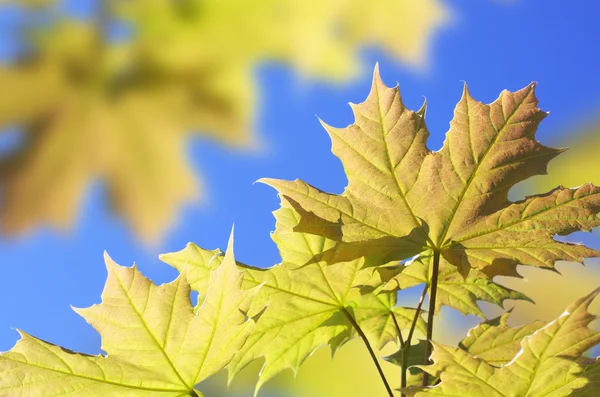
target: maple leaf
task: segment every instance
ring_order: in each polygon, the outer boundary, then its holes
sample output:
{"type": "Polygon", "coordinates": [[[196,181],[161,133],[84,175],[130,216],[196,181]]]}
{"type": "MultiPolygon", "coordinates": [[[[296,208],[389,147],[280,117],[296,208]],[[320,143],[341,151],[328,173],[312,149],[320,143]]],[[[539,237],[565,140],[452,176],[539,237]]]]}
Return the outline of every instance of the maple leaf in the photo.
{"type": "Polygon", "coordinates": [[[564,313],[555,320],[545,325],[537,323],[524,327],[511,330],[505,337],[501,333],[507,331],[501,320],[499,325],[486,324],[469,338],[472,343],[469,349],[479,350],[479,354],[485,355],[487,350],[494,359],[514,350],[513,343],[518,338],[518,334],[530,334],[521,340],[520,347],[510,361],[497,367],[490,364],[479,357],[475,357],[463,349],[436,344],[432,357],[434,364],[430,366],[422,366],[424,370],[441,377],[441,382],[436,386],[422,389],[411,393],[418,397],[431,395],[446,396],[520,396],[524,397],[590,396],[598,394],[598,373],[600,366],[593,360],[587,359],[581,355],[600,342],[600,332],[589,329],[588,324],[598,318],[588,312],[588,307],[600,291],[599,289],[570,305],[564,313]],[[483,337],[486,329],[492,334],[483,337]],[[496,349],[499,356],[487,349],[496,349]],[[503,346],[495,347],[496,342],[503,346]],[[481,344],[476,349],[475,344],[481,344]]]}
{"type": "MultiPolygon", "coordinates": [[[[243,264],[237,264],[244,272],[244,287],[262,286],[250,309],[250,315],[254,315],[267,306],[246,344],[234,358],[229,368],[231,378],[252,361],[264,357],[265,362],[257,386],[257,390],[268,380],[288,367],[295,372],[306,358],[319,347],[329,345],[333,352],[350,338],[357,336],[353,322],[357,323],[370,342],[378,348],[398,339],[398,330],[407,330],[411,325],[417,310],[396,306],[396,293],[363,293],[362,288],[377,285],[381,280],[370,268],[363,268],[364,258],[330,264],[319,262],[299,267],[316,254],[334,247],[336,242],[320,236],[292,232],[299,218],[294,209],[285,204],[276,212],[277,226],[273,238],[279,248],[283,263],[267,269],[254,268],[243,264]]],[[[213,267],[218,266],[222,258],[219,251],[209,251],[190,243],[183,251],[161,255],[162,260],[178,269],[187,269],[188,283],[202,296],[208,287],[207,277],[213,267]]],[[[424,333],[426,323],[419,317],[416,324],[416,330],[424,333]]]]}
{"type": "Polygon", "coordinates": [[[496,318],[488,320],[469,330],[467,337],[460,342],[459,346],[471,355],[479,358],[494,366],[501,366],[507,364],[517,355],[521,348],[521,341],[527,336],[531,335],[541,328],[548,324],[542,321],[534,321],[526,325],[515,327],[508,326],[507,321],[511,312],[507,312],[496,318]]]}
{"type": "MultiPolygon", "coordinates": [[[[241,1],[208,3],[197,0],[186,0],[173,4],[142,0],[135,2],[118,2],[115,8],[118,15],[133,24],[140,39],[138,44],[144,53],[158,63],[171,68],[184,69],[195,63],[225,66],[238,63],[249,66],[264,60],[279,60],[289,63],[303,74],[341,80],[354,74],[360,66],[360,49],[365,45],[378,45],[395,57],[414,66],[422,66],[426,61],[429,44],[433,32],[448,21],[448,10],[441,1],[425,0],[417,4],[385,0],[375,3],[364,0],[352,0],[341,2],[330,0],[317,3],[282,0],[260,0],[253,2],[252,7],[241,1]],[[168,48],[157,44],[169,43],[168,48]]],[[[246,68],[246,80],[250,80],[250,69],[246,68]]]]}
{"type": "MultiPolygon", "coordinates": [[[[254,1],[251,6],[244,2],[209,2],[197,0],[166,2],[141,0],[133,2],[99,2],[100,14],[98,21],[87,23],[68,21],[58,3],[49,8],[59,18],[55,25],[36,33],[30,45],[33,54],[26,59],[0,67],[0,84],[9,94],[0,99],[0,128],[19,126],[26,136],[20,150],[10,155],[0,177],[4,197],[0,206],[0,220],[8,233],[21,233],[43,222],[64,229],[73,223],[77,208],[91,179],[98,178],[105,183],[115,210],[147,242],[156,242],[171,223],[181,205],[200,196],[197,182],[187,162],[184,145],[190,134],[198,133],[229,145],[248,146],[255,143],[251,133],[255,99],[255,66],[266,60],[283,60],[308,75],[341,79],[350,77],[358,70],[360,46],[377,43],[402,60],[423,64],[429,38],[434,30],[446,20],[446,12],[438,0],[424,0],[417,5],[387,0],[374,5],[364,0],[354,0],[348,3],[329,1],[319,3],[272,0],[254,1]],[[129,27],[134,34],[124,40],[106,39],[106,26],[115,21],[129,27]]],[[[27,3],[49,5],[52,1],[37,0],[27,3]]]]}
{"type": "Polygon", "coordinates": [[[102,295],[102,303],[85,309],[74,309],[102,335],[102,348],[108,355],[91,356],[70,351],[20,332],[22,337],[13,349],[0,355],[0,391],[1,395],[54,396],[72,395],[77,396],[102,395],[137,396],[203,396],[194,386],[227,366],[237,351],[242,347],[255,323],[245,315],[258,289],[246,290],[241,288],[243,276],[235,265],[230,241],[229,248],[221,264],[210,274],[210,286],[204,299],[194,309],[190,301],[190,288],[183,274],[169,284],[156,286],[135,268],[120,267],[107,256],[108,279],[102,295]]]}
{"type": "MultiPolygon", "coordinates": [[[[437,298],[435,304],[435,311],[439,312],[442,306],[447,306],[455,309],[466,315],[473,315],[485,317],[477,301],[486,301],[502,307],[506,299],[531,301],[528,297],[520,292],[509,289],[495,282],[482,271],[472,268],[466,278],[459,274],[457,267],[444,260],[441,260],[437,288],[437,298]]],[[[431,263],[432,257],[423,255],[402,265],[388,269],[384,267],[377,269],[381,272],[388,272],[384,279],[387,283],[381,290],[390,291],[409,288],[421,284],[430,284],[432,275],[431,263]]]]}
{"type": "Polygon", "coordinates": [[[581,261],[586,257],[600,256],[600,252],[581,245],[558,242],[553,237],[600,226],[600,188],[590,184],[571,189],[559,187],[550,192],[513,203],[508,198],[509,188],[531,176],[545,173],[548,162],[564,150],[545,147],[534,139],[537,127],[546,114],[538,108],[533,84],[517,92],[504,91],[496,101],[486,106],[472,98],[466,86],[456,109],[443,148],[438,152],[431,152],[426,145],[428,134],[424,108],[417,112],[410,111],[403,105],[398,87],[389,88],[382,82],[376,67],[371,91],[366,101],[353,107],[355,123],[345,128],[334,128],[323,123],[333,142],[333,152],[342,160],[349,184],[341,195],[325,193],[302,181],[261,180],[277,189],[303,215],[297,231],[325,235],[341,242],[338,249],[345,249],[357,255],[378,256],[381,262],[405,259],[423,252],[428,257],[436,253],[466,276],[470,268],[479,269],[491,278],[496,275],[518,276],[516,265],[523,264],[552,269],[557,260],[581,261]]]}
{"type": "MultiPolygon", "coordinates": [[[[134,82],[122,83],[131,86],[118,93],[120,81],[103,81],[106,77],[97,75],[95,43],[97,33],[87,25],[66,24],[57,29],[72,40],[48,44],[50,48],[18,66],[5,67],[0,70],[0,83],[15,95],[0,99],[0,125],[25,125],[23,146],[5,158],[0,177],[4,189],[0,215],[3,226],[8,232],[22,232],[42,221],[66,229],[71,223],[91,177],[100,177],[106,182],[109,196],[115,209],[148,242],[156,241],[166,226],[170,224],[179,205],[196,197],[198,191],[193,173],[183,156],[186,138],[176,118],[180,93],[173,88],[134,82]]],[[[116,53],[106,54],[107,63],[115,62],[116,53]]]]}
{"type": "Polygon", "coordinates": [[[406,364],[410,372],[409,375],[409,380],[407,383],[408,386],[417,386],[421,384],[422,380],[422,374],[416,370],[415,366],[421,363],[426,353],[427,342],[423,340],[419,340],[417,344],[411,345],[407,352],[406,345],[402,346],[397,352],[384,358],[387,361],[393,364],[401,367],[403,364],[404,355],[407,355],[406,360],[406,364]]]}

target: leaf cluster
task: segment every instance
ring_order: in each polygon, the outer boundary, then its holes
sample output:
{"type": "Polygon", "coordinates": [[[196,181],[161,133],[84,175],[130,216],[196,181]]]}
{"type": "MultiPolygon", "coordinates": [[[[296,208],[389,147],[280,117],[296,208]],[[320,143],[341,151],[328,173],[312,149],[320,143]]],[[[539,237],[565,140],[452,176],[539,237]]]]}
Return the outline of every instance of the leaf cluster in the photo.
{"type": "Polygon", "coordinates": [[[547,323],[539,321],[516,327],[508,326],[510,311],[495,319],[487,319],[478,304],[479,300],[502,306],[507,299],[526,300],[527,296],[493,281],[497,275],[518,277],[517,266],[526,265],[552,270],[558,260],[578,261],[600,255],[598,251],[581,245],[559,241],[554,237],[600,226],[600,188],[589,183],[576,188],[560,188],[513,203],[507,193],[517,182],[546,172],[547,163],[563,151],[541,145],[535,138],[537,127],[546,114],[538,108],[533,84],[517,92],[505,91],[489,106],[473,99],[465,87],[442,149],[436,153],[426,147],[425,106],[415,113],[403,105],[398,88],[385,87],[376,69],[372,90],[365,102],[352,106],[357,121],[346,128],[325,127],[332,137],[334,153],[343,161],[349,185],[342,194],[328,194],[302,181],[263,180],[280,191],[281,207],[275,212],[276,228],[272,236],[281,254],[281,263],[270,268],[253,267],[234,260],[231,241],[226,253],[203,249],[191,243],[182,251],[161,255],[161,259],[182,273],[174,282],[157,287],[134,268],[123,268],[107,260],[109,274],[101,305],[76,310],[100,332],[107,355],[89,356],[74,353],[25,334],[13,349],[0,357],[0,390],[6,393],[46,396],[70,395],[201,396],[197,383],[226,367],[230,380],[252,361],[264,360],[256,390],[286,368],[296,372],[305,359],[319,347],[329,346],[333,353],[354,337],[363,340],[388,394],[424,396],[595,396],[600,392],[598,363],[584,354],[600,342],[600,333],[588,327],[596,318],[588,309],[600,288],[573,303],[556,320],[547,323]],[[435,315],[443,305],[485,319],[456,347],[442,345],[432,340],[435,315]],[[381,368],[380,349],[393,343],[398,351],[384,359],[399,367],[399,382],[390,383],[381,368]],[[397,305],[398,293],[420,284],[423,296],[413,308],[397,305]],[[198,305],[190,304],[190,290],[198,293],[198,305]]]}

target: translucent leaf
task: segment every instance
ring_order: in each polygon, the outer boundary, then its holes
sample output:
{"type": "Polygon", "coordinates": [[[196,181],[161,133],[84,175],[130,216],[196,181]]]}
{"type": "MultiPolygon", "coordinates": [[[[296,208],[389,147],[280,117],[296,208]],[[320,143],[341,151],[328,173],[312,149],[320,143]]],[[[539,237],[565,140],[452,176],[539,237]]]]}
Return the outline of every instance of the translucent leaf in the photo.
{"type": "Polygon", "coordinates": [[[600,343],[600,332],[588,328],[589,323],[598,318],[587,311],[588,307],[600,290],[595,290],[590,294],[570,305],[561,316],[522,339],[519,350],[509,362],[499,367],[494,366],[462,349],[436,344],[432,357],[434,365],[422,367],[425,371],[440,377],[441,381],[438,385],[416,391],[415,396],[514,396],[531,397],[586,396],[597,395],[599,391],[597,380],[598,366],[594,360],[589,360],[582,356],[586,351],[600,343]]]}
{"type": "MultiPolygon", "coordinates": [[[[481,314],[473,300],[484,299],[498,304],[510,297],[524,298],[492,282],[494,275],[517,276],[516,265],[529,265],[552,270],[556,261],[565,260],[582,262],[584,258],[600,256],[599,251],[581,245],[556,241],[554,237],[600,226],[600,188],[589,183],[573,189],[559,187],[546,194],[529,197],[519,203],[508,200],[508,192],[515,184],[535,175],[545,174],[548,162],[564,150],[545,147],[535,139],[536,128],[547,114],[538,109],[534,83],[517,92],[503,91],[498,99],[487,105],[473,99],[466,86],[456,109],[443,148],[435,153],[425,146],[429,134],[425,122],[425,110],[411,111],[403,105],[398,87],[390,88],[383,83],[376,68],[371,91],[365,102],[351,105],[355,116],[355,123],[345,128],[336,128],[323,124],[333,141],[333,151],[342,161],[349,183],[342,195],[326,193],[302,181],[262,180],[277,189],[302,217],[295,231],[326,236],[339,242],[335,249],[343,259],[365,257],[368,265],[384,265],[393,260],[404,260],[417,255],[427,259],[437,252],[441,253],[443,270],[447,272],[452,264],[463,277],[465,284],[453,290],[464,297],[462,303],[456,301],[453,306],[466,313],[481,314]]],[[[421,273],[421,281],[428,281],[421,273]]]]}
{"type": "MultiPolygon", "coordinates": [[[[477,301],[486,301],[502,307],[507,299],[530,301],[528,297],[521,293],[505,287],[495,282],[482,272],[473,268],[466,278],[459,274],[457,267],[452,265],[445,260],[441,259],[439,273],[437,297],[435,309],[438,313],[442,306],[451,307],[466,315],[474,315],[485,317],[477,301]]],[[[390,274],[384,290],[390,290],[404,289],[421,284],[431,284],[432,273],[431,268],[432,257],[423,256],[409,262],[398,269],[394,274],[390,274]]]]}
{"type": "MultiPolygon", "coordinates": [[[[246,344],[235,357],[230,367],[232,377],[245,366],[256,359],[264,358],[265,363],[260,375],[258,387],[282,370],[289,368],[295,371],[310,354],[319,347],[329,345],[334,351],[349,339],[357,336],[349,317],[357,322],[370,341],[376,348],[397,340],[398,330],[406,330],[411,326],[416,310],[397,306],[395,292],[365,293],[360,289],[380,283],[380,279],[368,268],[364,268],[362,259],[335,263],[317,262],[305,265],[306,259],[335,246],[335,241],[318,236],[292,232],[298,221],[298,214],[284,202],[284,207],[276,212],[277,227],[273,237],[280,250],[284,262],[269,269],[252,268],[246,265],[237,264],[244,271],[244,287],[249,288],[261,285],[261,289],[255,298],[248,314],[261,316],[246,344]]],[[[179,269],[188,268],[189,283],[203,296],[206,285],[205,278],[209,268],[217,265],[221,258],[212,251],[203,250],[192,243],[182,251],[161,256],[162,260],[179,269]]],[[[420,318],[417,324],[417,330],[424,333],[426,323],[420,318]]]]}
{"type": "Polygon", "coordinates": [[[135,268],[122,268],[107,257],[108,277],[102,297],[102,303],[85,309],[76,309],[102,336],[102,348],[108,356],[90,356],[73,352],[22,333],[22,338],[13,349],[0,356],[0,389],[11,395],[41,396],[45,397],[69,395],[78,396],[201,396],[195,385],[227,366],[252,332],[255,323],[245,315],[257,290],[241,290],[243,275],[236,267],[230,248],[221,265],[212,272],[206,297],[195,310],[190,301],[190,288],[183,275],[167,285],[156,286],[135,268]]]}

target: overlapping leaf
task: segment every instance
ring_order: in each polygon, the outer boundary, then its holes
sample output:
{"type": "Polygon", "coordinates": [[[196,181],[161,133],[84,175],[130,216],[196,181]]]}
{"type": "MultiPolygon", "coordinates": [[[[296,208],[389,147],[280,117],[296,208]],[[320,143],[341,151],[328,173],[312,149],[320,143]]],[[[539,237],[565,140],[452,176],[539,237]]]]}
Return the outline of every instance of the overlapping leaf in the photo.
{"type": "Polygon", "coordinates": [[[600,252],[583,246],[555,241],[553,236],[600,226],[600,188],[590,184],[571,189],[560,187],[546,194],[530,197],[520,202],[509,202],[507,195],[510,188],[531,176],[545,173],[548,162],[563,151],[542,145],[534,139],[539,123],[547,115],[538,108],[533,84],[517,92],[504,91],[496,101],[487,105],[472,99],[466,85],[441,151],[433,153],[425,146],[429,133],[426,127],[424,109],[414,113],[403,105],[398,88],[385,87],[376,69],[371,92],[365,102],[352,106],[356,122],[345,129],[325,126],[333,141],[333,152],[342,160],[348,179],[348,185],[342,195],[325,193],[302,181],[264,180],[288,199],[303,216],[296,230],[332,237],[343,243],[339,247],[369,256],[375,253],[385,261],[405,259],[420,253],[439,251],[442,257],[466,276],[470,268],[479,269],[489,277],[500,275],[516,276],[516,265],[523,264],[552,269],[557,260],[581,261],[586,257],[599,256],[600,252]]]}
{"type": "MultiPolygon", "coordinates": [[[[442,259],[440,264],[436,305],[435,309],[438,313],[442,306],[451,307],[466,315],[474,315],[485,317],[477,301],[486,301],[502,307],[506,299],[521,300],[530,300],[527,296],[517,291],[512,290],[497,283],[480,270],[472,269],[466,278],[459,274],[457,267],[442,259]]],[[[432,276],[431,266],[432,258],[428,256],[422,256],[397,267],[394,272],[387,272],[389,280],[383,290],[389,291],[409,288],[421,284],[430,285],[432,276]]],[[[384,268],[379,271],[386,272],[384,268]]]]}
{"type": "Polygon", "coordinates": [[[517,340],[517,333],[531,334],[522,339],[519,349],[509,362],[498,367],[494,366],[462,349],[441,345],[435,345],[433,356],[434,365],[421,367],[431,374],[442,377],[439,385],[417,391],[415,396],[491,396],[495,397],[514,396],[526,397],[591,396],[598,395],[600,388],[597,375],[599,370],[598,364],[593,360],[587,359],[582,356],[584,352],[600,343],[600,332],[588,328],[589,323],[598,318],[588,312],[588,307],[600,290],[597,290],[574,303],[557,319],[540,328],[540,324],[532,325],[510,331],[508,335],[502,336],[503,323],[495,326],[488,324],[476,330],[477,335],[470,336],[471,349],[485,355],[485,347],[494,349],[497,342],[503,346],[500,350],[506,349],[498,356],[503,356],[510,351],[514,351],[513,340],[517,340]],[[474,347],[475,343],[480,343],[484,349],[474,347]],[[482,340],[485,330],[491,333],[482,340]]]}
{"type": "Polygon", "coordinates": [[[523,338],[532,334],[547,324],[542,321],[535,321],[523,326],[513,327],[508,326],[507,322],[510,312],[508,312],[498,317],[484,322],[469,331],[467,337],[460,342],[459,346],[470,354],[484,360],[489,364],[496,366],[504,365],[510,362],[517,354],[521,348],[521,342],[523,338]]]}
{"type": "Polygon", "coordinates": [[[201,392],[195,388],[198,383],[227,366],[249,336],[255,323],[244,315],[258,289],[246,290],[241,289],[243,276],[236,266],[230,246],[222,264],[210,273],[210,284],[205,298],[195,310],[190,301],[190,288],[183,275],[167,285],[156,286],[135,268],[122,268],[107,257],[108,278],[102,297],[102,303],[86,309],[76,309],[102,335],[103,349],[109,356],[90,356],[73,352],[22,333],[22,338],[13,349],[0,356],[0,394],[47,397],[56,396],[202,396],[201,392]]]}
{"type": "MultiPolygon", "coordinates": [[[[298,214],[284,202],[284,207],[276,212],[277,228],[273,236],[280,250],[283,260],[282,264],[266,269],[253,268],[240,264],[240,268],[244,269],[244,287],[262,286],[249,312],[252,316],[268,304],[248,341],[233,360],[230,369],[231,377],[252,361],[264,357],[265,363],[260,375],[258,387],[273,376],[286,368],[296,371],[302,362],[317,348],[328,345],[335,351],[340,345],[356,334],[348,317],[356,321],[369,339],[371,344],[380,347],[391,341],[396,341],[398,328],[406,330],[410,326],[416,310],[396,306],[395,293],[362,293],[359,287],[374,286],[381,280],[371,269],[363,268],[363,259],[335,263],[330,265],[324,262],[318,262],[303,266],[311,257],[335,246],[335,242],[319,236],[299,233],[291,231],[298,221],[298,214]]],[[[190,243],[183,251],[161,256],[163,260],[179,269],[188,268],[189,282],[202,296],[207,286],[206,277],[211,267],[217,266],[221,259],[217,252],[204,250],[190,243]]],[[[424,321],[420,318],[417,325],[419,331],[424,332],[424,321]]]]}

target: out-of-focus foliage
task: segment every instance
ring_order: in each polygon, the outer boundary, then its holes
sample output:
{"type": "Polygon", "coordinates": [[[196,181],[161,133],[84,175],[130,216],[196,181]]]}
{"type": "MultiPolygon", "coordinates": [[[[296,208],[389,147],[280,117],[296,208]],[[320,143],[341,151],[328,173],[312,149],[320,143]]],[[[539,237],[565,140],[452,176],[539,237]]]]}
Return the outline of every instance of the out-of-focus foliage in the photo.
{"type": "Polygon", "coordinates": [[[147,241],[156,241],[173,219],[179,206],[199,195],[197,182],[187,162],[184,145],[190,134],[197,133],[231,145],[249,145],[256,142],[251,133],[256,97],[253,69],[262,61],[273,60],[286,62],[307,76],[341,80],[354,76],[359,68],[359,49],[365,45],[377,45],[401,60],[417,65],[423,65],[430,35],[446,18],[446,12],[438,0],[426,0],[413,3],[388,0],[374,3],[363,0],[300,2],[288,0],[230,1],[183,0],[175,2],[150,0],[122,1],[99,2],[98,16],[91,21],[72,20],[56,7],[61,2],[41,1],[27,2],[36,13],[51,12],[51,22],[26,28],[26,56],[0,67],[0,83],[5,94],[0,99],[0,127],[21,127],[26,135],[22,147],[5,158],[0,175],[3,194],[0,215],[4,230],[15,233],[22,232],[40,223],[46,223],[65,228],[73,222],[78,204],[90,179],[98,177],[105,181],[114,209],[147,241]]]}
{"type": "Polygon", "coordinates": [[[581,132],[568,131],[562,136],[561,143],[570,148],[554,162],[550,168],[549,176],[537,179],[535,185],[544,187],[554,185],[560,183],[566,186],[579,186],[587,182],[600,183],[600,157],[599,153],[600,141],[600,124],[597,123],[581,132]]]}

